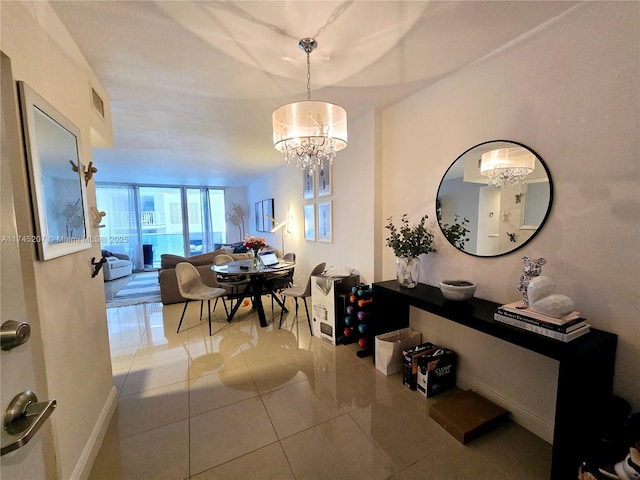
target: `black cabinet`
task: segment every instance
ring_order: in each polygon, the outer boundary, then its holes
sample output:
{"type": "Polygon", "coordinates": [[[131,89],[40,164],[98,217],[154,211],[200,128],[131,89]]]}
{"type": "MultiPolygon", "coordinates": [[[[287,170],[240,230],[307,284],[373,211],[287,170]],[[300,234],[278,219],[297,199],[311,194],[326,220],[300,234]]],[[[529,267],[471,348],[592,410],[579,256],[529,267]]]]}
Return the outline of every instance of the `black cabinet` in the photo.
{"type": "Polygon", "coordinates": [[[610,397],[612,393],[614,367],[617,344],[617,335],[592,328],[589,333],[569,343],[565,343],[494,321],[493,316],[500,304],[475,298],[465,302],[452,302],[445,299],[438,288],[422,284],[412,289],[400,288],[396,280],[373,283],[373,304],[379,331],[388,331],[409,326],[409,306],[430,312],[446,319],[559,361],[551,479],[567,479],[576,478],[581,453],[591,441],[590,421],[610,397]]]}

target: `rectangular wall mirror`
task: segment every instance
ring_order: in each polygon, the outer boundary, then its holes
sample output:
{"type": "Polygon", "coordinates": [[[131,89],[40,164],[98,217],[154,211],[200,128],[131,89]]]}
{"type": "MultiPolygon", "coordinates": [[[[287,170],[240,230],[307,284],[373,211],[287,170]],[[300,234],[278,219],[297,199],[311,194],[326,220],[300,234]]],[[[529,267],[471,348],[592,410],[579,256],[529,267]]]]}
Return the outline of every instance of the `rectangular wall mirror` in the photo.
{"type": "Polygon", "coordinates": [[[39,259],[47,260],[90,248],[88,209],[84,177],[84,167],[81,160],[80,137],[80,130],[36,92],[23,82],[18,83],[25,140],[36,236],[32,240],[38,245],[39,259]]]}

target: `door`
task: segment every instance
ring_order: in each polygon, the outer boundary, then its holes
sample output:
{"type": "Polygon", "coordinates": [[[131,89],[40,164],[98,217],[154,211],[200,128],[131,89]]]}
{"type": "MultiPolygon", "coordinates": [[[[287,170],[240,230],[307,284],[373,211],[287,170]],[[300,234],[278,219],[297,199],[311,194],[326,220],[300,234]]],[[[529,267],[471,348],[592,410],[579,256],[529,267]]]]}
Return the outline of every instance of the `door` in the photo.
{"type": "MultiPolygon", "coordinates": [[[[35,392],[40,402],[47,399],[45,368],[37,319],[30,319],[36,307],[27,305],[26,299],[30,288],[23,282],[32,267],[29,252],[33,246],[19,243],[16,212],[23,216],[27,207],[26,200],[16,200],[15,192],[26,193],[18,187],[24,182],[23,170],[24,160],[22,155],[20,131],[17,112],[16,87],[12,74],[10,59],[1,51],[1,120],[0,209],[0,325],[10,320],[30,323],[31,334],[27,342],[8,351],[0,350],[0,372],[1,378],[0,407],[4,423],[6,409],[16,395],[29,390],[35,392]],[[21,257],[21,249],[28,254],[21,257]],[[18,186],[14,191],[13,184],[18,186]]],[[[47,420],[25,446],[0,457],[0,476],[4,479],[18,479],[55,478],[56,472],[51,420],[47,420]]],[[[12,443],[20,436],[9,436],[2,428],[2,448],[12,443]]]]}

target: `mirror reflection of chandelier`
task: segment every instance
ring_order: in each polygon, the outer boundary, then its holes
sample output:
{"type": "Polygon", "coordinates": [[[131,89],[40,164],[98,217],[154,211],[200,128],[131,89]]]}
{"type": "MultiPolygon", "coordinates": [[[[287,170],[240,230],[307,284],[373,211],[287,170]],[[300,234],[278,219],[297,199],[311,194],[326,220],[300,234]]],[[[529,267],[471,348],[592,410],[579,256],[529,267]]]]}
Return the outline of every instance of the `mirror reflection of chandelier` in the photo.
{"type": "Polygon", "coordinates": [[[272,115],[273,125],[273,141],[276,149],[284,153],[285,159],[288,166],[293,162],[300,168],[309,168],[309,174],[324,167],[326,161],[332,163],[336,153],[347,146],[347,113],[342,107],[331,103],[310,100],[310,64],[309,55],[317,46],[317,42],[312,38],[306,38],[299,41],[299,47],[307,53],[307,101],[290,103],[277,108],[272,115]]]}
{"type": "Polygon", "coordinates": [[[521,147],[510,147],[508,148],[502,148],[486,152],[482,155],[480,165],[480,172],[483,176],[487,176],[489,180],[488,185],[490,186],[501,187],[524,183],[525,177],[534,171],[536,157],[526,149],[521,147]]]}

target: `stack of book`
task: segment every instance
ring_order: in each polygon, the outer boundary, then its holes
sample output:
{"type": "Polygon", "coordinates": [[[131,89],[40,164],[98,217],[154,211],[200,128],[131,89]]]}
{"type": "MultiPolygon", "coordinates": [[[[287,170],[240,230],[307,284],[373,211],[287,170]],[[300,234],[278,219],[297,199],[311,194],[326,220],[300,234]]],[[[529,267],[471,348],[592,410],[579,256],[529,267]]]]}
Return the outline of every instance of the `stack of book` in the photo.
{"type": "Polygon", "coordinates": [[[502,305],[494,315],[496,321],[520,328],[564,342],[569,342],[589,332],[590,326],[580,313],[575,311],[565,317],[557,318],[548,316],[531,310],[527,307],[523,307],[521,301],[508,304],[502,305]]]}

